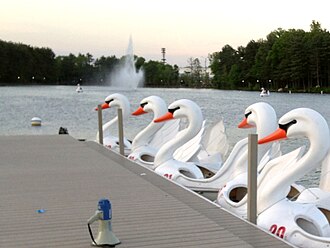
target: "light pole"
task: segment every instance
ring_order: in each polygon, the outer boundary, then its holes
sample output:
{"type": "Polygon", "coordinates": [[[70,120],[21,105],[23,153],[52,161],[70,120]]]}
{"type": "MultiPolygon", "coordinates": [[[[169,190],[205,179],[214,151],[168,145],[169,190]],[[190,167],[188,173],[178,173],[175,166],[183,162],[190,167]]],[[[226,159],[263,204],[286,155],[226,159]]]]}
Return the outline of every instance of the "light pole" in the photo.
{"type": "Polygon", "coordinates": [[[209,76],[207,70],[207,57],[202,56],[200,57],[204,59],[204,72],[203,74],[204,78],[204,82],[208,84],[209,80],[209,76]]]}
{"type": "Polygon", "coordinates": [[[207,66],[207,57],[201,56],[202,59],[204,59],[204,73],[206,76],[207,66]]]}

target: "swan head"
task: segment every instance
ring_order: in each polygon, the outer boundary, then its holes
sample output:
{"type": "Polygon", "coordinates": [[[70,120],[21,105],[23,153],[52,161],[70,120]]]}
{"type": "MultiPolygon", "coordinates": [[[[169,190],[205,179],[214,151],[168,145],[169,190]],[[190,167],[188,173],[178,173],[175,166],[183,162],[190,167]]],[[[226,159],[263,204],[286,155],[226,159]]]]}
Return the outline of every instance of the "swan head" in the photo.
{"type": "Polygon", "coordinates": [[[119,107],[121,108],[129,106],[129,102],[126,96],[123,95],[118,93],[115,93],[110,95],[105,98],[105,104],[106,102],[109,106],[109,108],[114,107],[119,107]]]}
{"type": "Polygon", "coordinates": [[[317,142],[324,146],[329,147],[329,128],[327,123],[323,116],[314,110],[307,108],[297,108],[287,113],[281,117],[278,123],[278,129],[271,134],[259,140],[257,144],[262,144],[277,140],[289,138],[296,138],[305,137],[309,139],[311,144],[313,142],[317,142]]]}
{"type": "Polygon", "coordinates": [[[259,102],[253,104],[246,108],[244,115],[246,116],[244,118],[238,126],[238,128],[247,128],[258,127],[258,124],[261,124],[262,120],[263,119],[268,122],[276,123],[277,119],[276,113],[272,106],[265,102],[259,102]]]}
{"type": "Polygon", "coordinates": [[[269,104],[265,102],[260,102],[250,105],[245,111],[245,115],[243,119],[239,125],[238,124],[238,128],[251,128],[255,127],[256,128],[256,132],[261,138],[266,136],[273,132],[277,127],[277,116],[275,111],[273,107],[269,104]]]}
{"type": "MultiPolygon", "coordinates": [[[[128,118],[130,108],[130,104],[126,96],[123,95],[118,93],[115,93],[110,95],[105,98],[105,101],[101,106],[102,109],[106,109],[110,108],[115,107],[122,109],[123,118],[126,119],[128,118]]],[[[98,108],[95,108],[95,110],[98,110],[98,108]]]]}
{"type": "Polygon", "coordinates": [[[145,97],[142,101],[141,99],[140,106],[131,114],[134,115],[139,115],[151,112],[154,112],[156,115],[159,111],[162,115],[163,114],[167,111],[167,107],[165,101],[161,98],[157,96],[150,96],[146,98],[145,97]]]}
{"type": "Polygon", "coordinates": [[[198,124],[202,125],[203,119],[202,111],[201,110],[199,106],[194,102],[190,100],[186,99],[182,99],[176,101],[169,105],[167,113],[160,117],[155,119],[154,122],[160,122],[168,120],[175,119],[187,118],[189,122],[190,121],[193,120],[198,124]]]}
{"type": "MultiPolygon", "coordinates": [[[[106,97],[103,104],[101,104],[101,108],[104,109],[110,108],[113,107],[117,107],[125,109],[129,109],[130,107],[129,101],[128,101],[127,97],[123,95],[118,93],[114,93],[106,97]]],[[[98,108],[95,108],[95,110],[98,110],[98,108]]]]}

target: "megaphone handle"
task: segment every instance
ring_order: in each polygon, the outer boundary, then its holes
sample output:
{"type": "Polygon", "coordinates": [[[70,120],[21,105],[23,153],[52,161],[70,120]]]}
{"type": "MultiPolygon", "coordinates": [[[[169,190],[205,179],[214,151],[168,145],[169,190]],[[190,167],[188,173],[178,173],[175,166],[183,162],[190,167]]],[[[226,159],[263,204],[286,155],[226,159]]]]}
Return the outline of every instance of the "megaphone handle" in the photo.
{"type": "Polygon", "coordinates": [[[94,239],[92,231],[89,222],[88,224],[88,228],[92,242],[97,246],[97,244],[95,240],[94,239]]]}
{"type": "Polygon", "coordinates": [[[91,238],[93,243],[97,246],[97,244],[94,239],[90,225],[91,224],[100,218],[100,213],[101,213],[98,209],[93,216],[89,219],[87,225],[88,223],[88,227],[90,235],[91,238]]]}

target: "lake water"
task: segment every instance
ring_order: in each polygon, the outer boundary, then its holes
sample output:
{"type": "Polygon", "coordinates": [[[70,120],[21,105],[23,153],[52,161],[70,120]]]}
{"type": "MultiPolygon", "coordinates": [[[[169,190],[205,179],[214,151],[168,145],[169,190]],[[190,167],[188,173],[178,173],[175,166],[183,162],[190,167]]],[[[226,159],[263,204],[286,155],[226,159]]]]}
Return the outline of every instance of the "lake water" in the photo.
{"type": "MultiPolygon", "coordinates": [[[[259,92],[227,91],[204,89],[161,89],[141,88],[134,90],[113,89],[105,86],[83,86],[84,92],[80,93],[75,92],[76,86],[30,86],[20,87],[0,87],[0,135],[28,135],[57,134],[61,126],[67,128],[70,135],[78,139],[95,140],[98,124],[96,106],[104,101],[105,97],[116,92],[126,95],[131,103],[132,112],[139,106],[139,102],[145,97],[152,95],[157,95],[161,97],[169,104],[175,100],[185,98],[195,101],[202,109],[205,118],[211,122],[216,122],[222,118],[225,124],[229,142],[231,147],[239,140],[246,137],[252,130],[247,129],[243,130],[237,128],[237,124],[243,119],[245,108],[259,101],[265,101],[272,105],[277,113],[278,118],[292,109],[300,107],[309,107],[321,113],[330,124],[330,96],[325,94],[303,94],[271,93],[270,97],[260,98],[259,92]],[[32,127],[30,123],[31,118],[37,116],[42,119],[42,127],[32,127]]],[[[125,136],[131,139],[151,121],[152,115],[131,116],[125,127],[125,136]]],[[[303,140],[286,140],[281,142],[282,149],[285,153],[307,142],[303,140]]],[[[302,179],[301,183],[305,185],[318,185],[319,170],[302,179]]],[[[104,122],[114,117],[116,111],[112,109],[103,111],[104,122]]]]}

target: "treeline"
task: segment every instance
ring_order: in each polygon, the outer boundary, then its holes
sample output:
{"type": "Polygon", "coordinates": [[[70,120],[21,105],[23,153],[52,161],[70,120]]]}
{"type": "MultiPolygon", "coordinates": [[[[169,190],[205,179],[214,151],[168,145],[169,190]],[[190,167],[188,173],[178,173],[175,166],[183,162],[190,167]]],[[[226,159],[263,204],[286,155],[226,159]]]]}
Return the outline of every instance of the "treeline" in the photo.
{"type": "Polygon", "coordinates": [[[268,34],[266,40],[250,41],[246,47],[240,47],[236,50],[228,45],[224,46],[220,52],[213,53],[210,57],[211,61],[211,68],[214,75],[213,80],[216,84],[216,88],[222,88],[233,89],[246,88],[258,90],[262,87],[276,90],[281,89],[285,90],[320,91],[321,89],[330,87],[330,34],[326,29],[322,29],[320,23],[313,21],[308,32],[298,29],[293,29],[287,30],[279,29],[268,34]]]}
{"type": "MultiPolygon", "coordinates": [[[[209,67],[203,66],[198,58],[189,58],[184,73],[179,73],[179,67],[163,63],[159,61],[147,61],[142,57],[135,56],[135,62],[136,70],[143,69],[145,78],[144,87],[205,87],[223,89],[241,89],[258,90],[262,87],[274,90],[278,89],[304,91],[329,91],[330,85],[330,34],[326,29],[322,29],[320,23],[313,21],[308,32],[298,29],[284,30],[280,28],[268,34],[266,38],[257,41],[251,40],[246,47],[241,46],[236,49],[227,44],[219,51],[208,55],[209,67]]],[[[90,53],[64,56],[56,56],[50,48],[38,48],[19,43],[8,42],[0,40],[0,84],[4,85],[19,84],[95,84],[102,85],[109,84],[109,75],[115,71],[124,61],[125,57],[118,58],[111,56],[94,59],[90,53]]]]}
{"type": "MultiPolygon", "coordinates": [[[[24,84],[22,85],[35,84],[57,84],[70,85],[79,83],[84,84],[95,84],[102,85],[109,84],[109,75],[115,71],[124,61],[126,57],[118,58],[114,56],[102,57],[95,59],[90,53],[77,55],[71,54],[67,56],[55,56],[54,52],[49,48],[39,48],[19,43],[8,42],[0,40],[0,84],[5,85],[24,84]]],[[[165,64],[155,61],[146,62],[144,58],[135,56],[135,65],[137,70],[143,69],[145,76],[144,86],[158,86],[162,84],[165,87],[175,87],[175,82],[178,82],[179,71],[178,67],[165,64]]]]}

